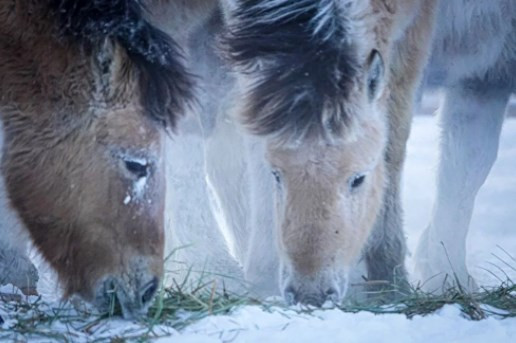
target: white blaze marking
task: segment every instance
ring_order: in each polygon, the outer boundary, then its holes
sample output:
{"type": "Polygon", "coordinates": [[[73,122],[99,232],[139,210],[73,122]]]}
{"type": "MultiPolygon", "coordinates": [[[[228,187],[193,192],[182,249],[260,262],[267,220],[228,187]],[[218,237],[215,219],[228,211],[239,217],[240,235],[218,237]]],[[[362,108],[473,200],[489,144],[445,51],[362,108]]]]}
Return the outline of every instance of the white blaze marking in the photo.
{"type": "Polygon", "coordinates": [[[141,177],[134,183],[133,190],[133,195],[136,197],[140,197],[142,196],[144,191],[147,184],[147,177],[141,177]]]}

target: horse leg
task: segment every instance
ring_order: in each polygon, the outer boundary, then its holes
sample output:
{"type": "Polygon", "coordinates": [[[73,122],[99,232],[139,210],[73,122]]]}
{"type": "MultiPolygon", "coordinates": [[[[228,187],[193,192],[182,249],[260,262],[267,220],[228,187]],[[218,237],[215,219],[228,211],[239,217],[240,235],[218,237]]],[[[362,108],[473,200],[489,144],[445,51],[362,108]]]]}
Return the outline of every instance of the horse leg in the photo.
{"type": "Polygon", "coordinates": [[[214,129],[207,138],[205,154],[206,164],[206,175],[210,190],[212,209],[217,215],[218,224],[232,254],[238,261],[242,262],[246,251],[249,231],[247,218],[249,213],[249,178],[246,158],[247,152],[247,145],[244,136],[240,133],[232,119],[221,114],[220,120],[218,120],[214,129]]]}
{"type": "MultiPolygon", "coordinates": [[[[38,271],[27,255],[27,245],[28,239],[18,223],[7,216],[3,215],[0,224],[0,285],[11,284],[17,287],[26,295],[36,295],[37,291],[38,271]]],[[[3,202],[2,198],[0,201],[3,202]]]]}
{"type": "MultiPolygon", "coordinates": [[[[387,179],[388,185],[385,191],[382,208],[378,214],[377,220],[372,232],[365,254],[365,259],[367,270],[367,279],[370,281],[380,281],[389,287],[395,286],[405,288],[407,284],[407,273],[404,263],[406,252],[406,244],[403,229],[402,215],[403,215],[401,204],[400,193],[401,172],[405,154],[405,142],[407,141],[409,133],[409,124],[410,116],[407,116],[399,126],[398,125],[396,140],[398,144],[390,146],[386,154],[387,164],[387,179]]],[[[383,289],[385,285],[377,284],[381,286],[373,286],[367,288],[373,291],[383,289]]]]}
{"type": "Polygon", "coordinates": [[[267,296],[278,294],[278,261],[273,230],[274,201],[273,196],[273,177],[265,160],[265,147],[262,140],[240,133],[240,129],[231,117],[225,117],[221,115],[222,120],[218,120],[215,129],[207,139],[206,148],[206,165],[207,177],[212,190],[212,205],[214,212],[219,213],[218,220],[232,253],[244,268],[245,281],[249,286],[254,295],[267,296]]]}
{"type": "MultiPolygon", "coordinates": [[[[404,263],[406,252],[406,244],[402,226],[402,212],[400,192],[401,176],[406,149],[406,143],[409,137],[412,114],[417,88],[421,78],[422,70],[426,64],[432,38],[435,2],[429,1],[424,4],[418,15],[396,46],[391,66],[392,74],[386,89],[391,89],[389,101],[389,139],[385,154],[387,181],[382,208],[378,214],[376,222],[364,254],[366,263],[368,280],[375,281],[382,281],[403,288],[407,287],[407,273],[404,263]]],[[[377,290],[378,286],[371,286],[370,289],[377,290]]]]}
{"type": "Polygon", "coordinates": [[[437,290],[458,284],[466,290],[473,290],[475,285],[468,272],[466,265],[466,238],[476,195],[489,173],[496,159],[505,108],[510,94],[508,90],[485,84],[467,83],[448,89],[440,118],[442,129],[440,147],[440,160],[438,173],[436,198],[430,223],[419,240],[416,256],[416,272],[419,273],[425,289],[437,290]]]}
{"type": "Polygon", "coordinates": [[[260,296],[280,295],[279,284],[279,262],[277,242],[276,224],[274,218],[275,209],[274,192],[274,179],[269,166],[265,159],[264,145],[260,142],[251,142],[248,156],[249,160],[250,190],[251,205],[250,212],[250,234],[243,266],[246,279],[254,293],[260,296]]]}
{"type": "MultiPolygon", "coordinates": [[[[248,205],[246,216],[245,226],[236,227],[235,237],[237,242],[237,249],[238,259],[242,263],[246,282],[254,295],[261,296],[279,295],[279,260],[277,252],[276,237],[274,217],[275,210],[274,203],[274,179],[267,161],[266,162],[263,140],[247,135],[244,143],[246,156],[247,184],[245,188],[247,192],[246,204],[248,205]]],[[[219,0],[224,17],[226,25],[230,22],[232,13],[237,7],[238,2],[234,0],[219,0]]],[[[232,199],[229,203],[234,203],[236,199],[232,199]]]]}
{"type": "MultiPolygon", "coordinates": [[[[20,220],[10,207],[4,183],[4,179],[0,173],[0,273],[0,285],[11,284],[19,288],[23,293],[28,295],[37,294],[36,286],[38,279],[38,271],[27,256],[27,244],[29,239],[24,231],[20,220]]],[[[2,150],[3,140],[2,127],[0,122],[0,155],[2,150]]]]}
{"type": "Polygon", "coordinates": [[[175,278],[182,282],[182,277],[189,275],[192,281],[197,282],[201,276],[203,280],[215,279],[223,283],[218,285],[220,290],[223,286],[231,291],[239,292],[243,289],[239,282],[243,277],[241,269],[231,255],[225,240],[219,229],[216,217],[217,213],[213,211],[211,189],[207,182],[205,156],[205,139],[199,124],[192,119],[183,122],[180,129],[181,135],[168,143],[167,150],[167,207],[166,214],[167,233],[171,235],[167,242],[167,251],[172,252],[166,267],[173,273],[178,269],[183,270],[175,278]]]}

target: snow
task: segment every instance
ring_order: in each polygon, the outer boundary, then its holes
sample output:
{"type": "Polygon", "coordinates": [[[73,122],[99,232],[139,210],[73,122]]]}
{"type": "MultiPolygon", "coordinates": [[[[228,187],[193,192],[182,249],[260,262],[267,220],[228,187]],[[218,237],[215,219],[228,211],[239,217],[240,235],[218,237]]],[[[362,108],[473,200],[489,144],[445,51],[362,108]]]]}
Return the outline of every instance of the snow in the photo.
{"type": "Polygon", "coordinates": [[[133,193],[135,196],[136,197],[141,198],[142,195],[145,188],[147,184],[147,177],[140,177],[134,184],[133,193]]]}
{"type": "MultiPolygon", "coordinates": [[[[295,341],[301,343],[326,342],[395,342],[399,343],[418,342],[423,343],[446,342],[483,343],[491,341],[499,343],[513,342],[516,335],[516,318],[501,320],[492,317],[479,321],[472,321],[463,317],[459,308],[454,305],[446,305],[434,314],[425,317],[415,316],[411,320],[400,314],[378,315],[369,312],[345,313],[336,309],[315,311],[311,313],[299,313],[292,309],[274,308],[265,309],[257,306],[248,306],[239,308],[229,315],[211,316],[189,326],[180,332],[172,328],[160,325],[153,327],[153,333],[158,337],[155,341],[161,343],[208,343],[243,342],[250,343],[295,341]]],[[[66,333],[74,342],[85,342],[94,340],[105,340],[116,337],[134,337],[147,333],[148,328],[136,323],[119,319],[97,321],[92,320],[88,323],[72,324],[56,321],[48,328],[54,332],[66,333]]],[[[7,329],[16,324],[14,320],[7,320],[0,328],[7,329]]],[[[60,315],[75,315],[74,310],[59,310],[60,315]]],[[[42,337],[38,339],[31,339],[31,342],[47,342],[48,338],[42,337]]],[[[0,315],[6,319],[6,313],[0,309],[0,315]]]]}
{"type": "MultiPolygon", "coordinates": [[[[399,314],[380,315],[364,312],[353,314],[334,309],[320,310],[310,313],[299,313],[295,309],[271,308],[266,309],[256,306],[243,306],[228,315],[208,317],[187,327],[180,332],[168,327],[160,326],[153,328],[158,336],[170,336],[158,339],[157,342],[191,343],[230,342],[285,342],[289,341],[304,342],[434,342],[514,342],[516,335],[516,318],[502,320],[492,317],[479,321],[472,321],[462,317],[459,307],[447,305],[436,313],[425,317],[417,316],[411,319],[399,314]]],[[[503,252],[498,246],[516,256],[516,231],[511,224],[516,222],[516,213],[513,200],[516,196],[516,174],[514,169],[516,157],[516,119],[508,119],[505,124],[502,136],[499,158],[477,199],[468,242],[468,265],[474,277],[483,285],[494,285],[498,280],[481,268],[486,268],[502,277],[502,272],[489,263],[494,263],[516,281],[516,273],[492,254],[503,256],[503,252]]],[[[430,116],[415,117],[409,145],[404,181],[403,199],[405,206],[405,221],[409,250],[413,252],[419,237],[429,218],[433,199],[434,177],[436,167],[438,130],[435,118],[430,116]]],[[[79,342],[102,338],[129,335],[146,332],[147,328],[131,322],[118,319],[99,322],[86,332],[56,321],[51,328],[63,332],[71,332],[72,340],[79,342]]],[[[51,272],[42,268],[40,272],[42,277],[40,288],[44,300],[55,301],[56,288],[51,272]]],[[[0,326],[4,330],[14,325],[11,315],[0,306],[0,314],[6,322],[0,326]]],[[[409,256],[409,268],[413,262],[409,256]]],[[[1,288],[0,292],[9,292],[1,288]]],[[[1,335],[6,333],[0,329],[1,335]]]]}
{"type": "Polygon", "coordinates": [[[492,318],[477,322],[471,321],[461,317],[459,308],[448,304],[434,315],[423,317],[417,316],[410,320],[402,315],[376,315],[365,312],[354,314],[334,310],[316,311],[310,314],[299,314],[293,311],[274,309],[268,312],[258,307],[246,307],[240,309],[230,316],[218,316],[210,317],[188,327],[181,335],[157,340],[161,342],[191,343],[196,342],[283,342],[294,341],[299,343],[328,342],[422,342],[483,342],[512,342],[516,334],[516,320],[499,320],[492,318]]]}

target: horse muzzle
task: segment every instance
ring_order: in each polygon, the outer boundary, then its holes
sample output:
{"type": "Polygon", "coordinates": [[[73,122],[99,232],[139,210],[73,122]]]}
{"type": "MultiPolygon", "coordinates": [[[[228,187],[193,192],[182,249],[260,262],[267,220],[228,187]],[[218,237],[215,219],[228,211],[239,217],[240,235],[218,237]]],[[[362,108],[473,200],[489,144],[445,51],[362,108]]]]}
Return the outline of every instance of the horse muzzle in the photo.
{"type": "Polygon", "coordinates": [[[154,296],[159,288],[160,279],[156,276],[148,275],[138,275],[130,278],[114,277],[108,277],[98,283],[95,292],[94,304],[100,312],[106,313],[111,312],[115,309],[118,303],[125,319],[132,319],[141,317],[145,315],[152,302],[154,296]]]}
{"type": "Polygon", "coordinates": [[[300,304],[309,305],[320,307],[328,301],[332,303],[339,303],[343,298],[347,291],[348,282],[347,276],[336,275],[333,273],[323,273],[316,275],[303,275],[292,272],[285,275],[282,285],[282,293],[286,302],[290,305],[300,304]]]}

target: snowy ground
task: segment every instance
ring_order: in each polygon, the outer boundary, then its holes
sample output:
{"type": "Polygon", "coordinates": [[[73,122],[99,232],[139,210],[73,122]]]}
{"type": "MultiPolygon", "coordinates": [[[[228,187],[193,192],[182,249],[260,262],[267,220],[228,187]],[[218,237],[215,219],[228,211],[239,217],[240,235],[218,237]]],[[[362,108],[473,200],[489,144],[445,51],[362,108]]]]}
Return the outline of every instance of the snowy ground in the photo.
{"type": "Polygon", "coordinates": [[[255,307],[243,308],[231,316],[209,318],[187,328],[180,337],[163,339],[159,342],[193,342],[257,342],[305,342],[309,343],[320,342],[395,342],[399,343],[408,342],[428,343],[441,342],[513,342],[516,335],[516,320],[499,320],[491,318],[478,322],[474,322],[461,318],[459,310],[453,306],[446,306],[434,315],[426,317],[418,317],[408,320],[402,315],[377,315],[363,312],[355,314],[345,313],[336,310],[318,311],[310,315],[281,311],[267,313],[255,307]]]}
{"type": "MultiPolygon", "coordinates": [[[[160,335],[172,335],[167,338],[161,338],[159,342],[191,343],[198,342],[282,342],[286,341],[307,342],[405,342],[514,342],[516,335],[516,318],[503,320],[492,317],[476,322],[465,319],[457,307],[448,305],[433,315],[408,319],[402,315],[375,315],[364,312],[355,314],[345,313],[338,310],[320,310],[310,314],[299,314],[293,309],[288,310],[277,308],[265,310],[256,306],[241,307],[229,316],[211,316],[189,326],[180,332],[167,327],[155,327],[156,332],[160,335]]],[[[516,256],[516,209],[513,204],[516,197],[516,119],[508,119],[505,124],[502,136],[499,158],[490,176],[478,197],[468,243],[468,264],[474,277],[485,285],[494,285],[498,280],[482,268],[503,275],[493,264],[497,265],[515,281],[516,271],[503,264],[492,254],[500,255],[499,246],[516,256]]],[[[421,231],[427,224],[431,209],[434,185],[434,173],[436,166],[438,130],[435,117],[418,115],[415,119],[408,149],[408,157],[404,179],[404,199],[406,215],[406,228],[409,250],[413,252],[421,231]]],[[[58,323],[51,324],[54,329],[73,334],[69,337],[74,341],[87,341],[97,338],[129,334],[135,330],[147,330],[127,321],[113,320],[93,325],[85,331],[83,327],[75,327],[58,323]]],[[[47,295],[44,300],[50,299],[55,290],[47,287],[52,284],[48,279],[42,283],[42,293],[47,295]]],[[[0,315],[8,320],[1,326],[4,330],[13,324],[9,314],[0,308],[0,315]]],[[[6,331],[0,330],[0,339],[6,331]]],[[[409,257],[409,268],[412,262],[409,257]]]]}

